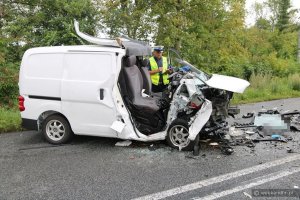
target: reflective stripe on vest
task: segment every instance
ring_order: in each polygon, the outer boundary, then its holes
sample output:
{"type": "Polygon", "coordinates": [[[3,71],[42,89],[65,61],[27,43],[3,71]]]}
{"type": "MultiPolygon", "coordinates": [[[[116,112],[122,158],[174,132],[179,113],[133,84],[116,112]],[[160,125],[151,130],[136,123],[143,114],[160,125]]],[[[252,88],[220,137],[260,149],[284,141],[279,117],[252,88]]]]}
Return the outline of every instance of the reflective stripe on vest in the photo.
{"type": "MultiPolygon", "coordinates": [[[[154,73],[156,74],[152,74],[151,77],[152,84],[157,85],[159,84],[159,80],[160,76],[159,73],[154,73]]],[[[153,70],[157,70],[158,68],[157,62],[156,62],[154,57],[152,57],[148,60],[150,61],[151,71],[153,70]]],[[[167,58],[166,57],[162,57],[163,67],[162,65],[163,69],[163,74],[168,68],[167,58]]],[[[163,75],[163,81],[164,85],[167,85],[169,82],[168,78],[168,74],[166,73],[164,74],[163,75]]]]}

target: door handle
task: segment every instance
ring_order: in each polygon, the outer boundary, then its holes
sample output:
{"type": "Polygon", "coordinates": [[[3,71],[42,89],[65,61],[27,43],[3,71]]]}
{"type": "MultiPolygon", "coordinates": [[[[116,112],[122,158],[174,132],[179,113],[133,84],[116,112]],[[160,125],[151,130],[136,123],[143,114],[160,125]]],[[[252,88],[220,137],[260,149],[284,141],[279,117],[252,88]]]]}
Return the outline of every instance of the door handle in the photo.
{"type": "Polygon", "coordinates": [[[104,98],[104,89],[100,89],[100,100],[103,100],[104,98]]]}

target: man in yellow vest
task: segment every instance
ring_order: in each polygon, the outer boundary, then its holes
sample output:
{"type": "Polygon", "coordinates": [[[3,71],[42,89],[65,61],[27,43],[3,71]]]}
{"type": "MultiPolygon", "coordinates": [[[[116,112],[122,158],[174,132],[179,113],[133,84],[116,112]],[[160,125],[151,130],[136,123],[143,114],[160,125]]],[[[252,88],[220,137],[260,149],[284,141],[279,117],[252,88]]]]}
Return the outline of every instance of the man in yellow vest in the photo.
{"type": "Polygon", "coordinates": [[[153,52],[153,56],[149,58],[149,66],[148,66],[152,84],[152,92],[154,92],[155,93],[164,91],[167,87],[169,83],[168,76],[168,75],[170,72],[169,68],[168,70],[168,65],[167,58],[162,56],[163,50],[163,48],[161,47],[155,47],[153,52]]]}

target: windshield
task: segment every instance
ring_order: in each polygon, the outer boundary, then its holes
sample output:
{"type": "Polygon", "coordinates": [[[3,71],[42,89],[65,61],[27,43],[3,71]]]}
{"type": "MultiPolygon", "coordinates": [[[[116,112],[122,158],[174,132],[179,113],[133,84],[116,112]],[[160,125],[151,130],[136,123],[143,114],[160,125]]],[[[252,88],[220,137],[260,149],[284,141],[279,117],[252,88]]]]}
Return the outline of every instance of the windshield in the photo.
{"type": "Polygon", "coordinates": [[[199,79],[201,79],[196,82],[198,82],[200,81],[199,85],[200,85],[204,84],[201,82],[204,82],[211,78],[211,75],[208,74],[199,69],[188,62],[182,59],[182,58],[178,52],[174,49],[169,49],[168,52],[168,58],[169,64],[173,67],[178,69],[185,66],[189,66],[194,75],[199,79]]]}
{"type": "Polygon", "coordinates": [[[191,64],[184,60],[182,60],[179,62],[183,65],[181,66],[189,66],[194,75],[198,76],[196,77],[203,81],[207,81],[212,76],[200,70],[191,64]]]}

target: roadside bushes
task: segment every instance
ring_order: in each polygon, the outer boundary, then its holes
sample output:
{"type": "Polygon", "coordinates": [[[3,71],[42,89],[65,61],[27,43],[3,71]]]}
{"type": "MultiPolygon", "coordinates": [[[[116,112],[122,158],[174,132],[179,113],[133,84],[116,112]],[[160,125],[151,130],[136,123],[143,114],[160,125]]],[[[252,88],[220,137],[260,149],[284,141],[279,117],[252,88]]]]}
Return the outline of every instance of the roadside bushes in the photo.
{"type": "Polygon", "coordinates": [[[0,107],[4,107],[13,108],[17,99],[18,93],[18,67],[19,69],[18,64],[7,63],[4,65],[5,64],[0,65],[0,107]]]}

